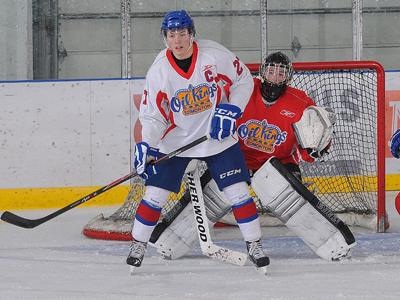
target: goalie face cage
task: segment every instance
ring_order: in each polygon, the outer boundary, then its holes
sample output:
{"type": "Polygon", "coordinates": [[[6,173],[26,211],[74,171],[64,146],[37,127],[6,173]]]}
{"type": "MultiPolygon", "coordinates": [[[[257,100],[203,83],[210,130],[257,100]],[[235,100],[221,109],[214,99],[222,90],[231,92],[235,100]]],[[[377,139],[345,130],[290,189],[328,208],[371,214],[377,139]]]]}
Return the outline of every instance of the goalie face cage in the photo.
{"type": "MultiPolygon", "coordinates": [[[[384,232],[389,225],[386,214],[385,203],[385,161],[384,152],[385,146],[385,111],[384,107],[385,77],[384,69],[379,63],[371,61],[349,62],[293,63],[295,72],[290,86],[303,90],[320,106],[329,106],[336,112],[337,121],[334,127],[335,132],[329,153],[313,163],[300,162],[300,166],[304,183],[348,225],[356,225],[371,228],[379,232],[384,232]]],[[[144,193],[143,181],[139,176],[132,180],[130,191],[124,203],[114,214],[106,218],[101,214],[90,221],[84,228],[83,233],[90,238],[121,240],[130,240],[133,222],[137,207],[144,193]]],[[[260,215],[260,224],[270,226],[280,224],[275,220],[267,221],[272,218],[266,209],[253,193],[254,198],[260,215]]],[[[185,192],[186,184],[184,179],[179,195],[172,194],[163,209],[162,216],[173,207],[175,203],[185,192]]],[[[248,64],[249,69],[255,76],[259,69],[259,64],[248,64]]]]}

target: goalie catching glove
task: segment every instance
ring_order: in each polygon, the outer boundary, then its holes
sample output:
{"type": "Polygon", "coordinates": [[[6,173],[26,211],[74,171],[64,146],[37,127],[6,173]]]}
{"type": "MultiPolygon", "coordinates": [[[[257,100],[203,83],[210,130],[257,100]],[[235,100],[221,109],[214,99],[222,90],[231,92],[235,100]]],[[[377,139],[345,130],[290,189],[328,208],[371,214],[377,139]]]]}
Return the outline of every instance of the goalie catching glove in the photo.
{"type": "Polygon", "coordinates": [[[150,147],[146,142],[141,142],[137,144],[136,143],[134,151],[135,155],[134,163],[134,167],[136,170],[138,175],[144,179],[148,179],[155,174],[157,174],[157,166],[151,164],[151,161],[155,160],[159,154],[158,149],[150,147]]]}
{"type": "Polygon", "coordinates": [[[221,104],[216,107],[215,116],[214,114],[211,125],[212,129],[209,135],[214,139],[221,140],[235,134],[236,128],[236,121],[242,114],[240,108],[234,105],[228,104],[221,104]]]}
{"type": "Polygon", "coordinates": [[[305,109],[301,118],[298,122],[292,124],[297,141],[301,149],[306,149],[309,155],[314,158],[322,157],[327,151],[330,145],[333,135],[333,126],[337,120],[334,111],[328,107],[322,107],[310,106],[305,109]]]}

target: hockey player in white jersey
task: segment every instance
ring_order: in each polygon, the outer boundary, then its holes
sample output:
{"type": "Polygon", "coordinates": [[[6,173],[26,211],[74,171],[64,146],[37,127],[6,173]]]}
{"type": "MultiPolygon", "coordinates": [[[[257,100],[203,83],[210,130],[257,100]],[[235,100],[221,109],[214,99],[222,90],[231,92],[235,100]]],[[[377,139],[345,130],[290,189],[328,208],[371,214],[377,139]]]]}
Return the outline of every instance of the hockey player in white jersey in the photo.
{"type": "Polygon", "coordinates": [[[178,192],[187,165],[194,158],[205,161],[218,187],[225,195],[230,202],[236,219],[246,243],[250,259],[258,270],[265,274],[269,259],[263,251],[260,241],[261,233],[257,210],[249,191],[248,185],[250,181],[246,164],[236,136],[236,119],[240,117],[253,91],[253,79],[247,67],[229,50],[217,43],[207,40],[194,40],[195,29],[193,20],[185,10],[169,12],[164,18],[161,30],[166,49],[161,51],[148,71],[140,109],[139,118],[142,125],[142,141],[136,145],[134,166],[138,174],[146,180],[146,191],[137,211],[132,231],[133,241],[126,262],[134,268],[141,266],[145,251],[152,232],[159,219],[162,208],[171,192],[178,192]],[[148,165],[149,159],[161,156],[210,133],[210,139],[157,166],[148,165]],[[223,83],[231,84],[229,103],[224,92],[223,83]]]}

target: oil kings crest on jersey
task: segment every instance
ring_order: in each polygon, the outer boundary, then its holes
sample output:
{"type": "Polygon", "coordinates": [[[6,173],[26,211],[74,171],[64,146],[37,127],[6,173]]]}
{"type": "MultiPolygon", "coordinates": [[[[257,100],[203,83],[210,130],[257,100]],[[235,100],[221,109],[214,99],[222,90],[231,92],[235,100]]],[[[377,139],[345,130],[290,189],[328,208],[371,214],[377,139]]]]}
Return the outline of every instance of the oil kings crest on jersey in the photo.
{"type": "Polygon", "coordinates": [[[171,100],[171,107],[172,111],[177,112],[182,111],[182,115],[188,116],[203,112],[207,110],[212,108],[213,104],[212,104],[211,100],[215,95],[217,89],[217,85],[215,84],[210,85],[206,83],[203,83],[196,86],[189,84],[188,89],[180,89],[176,91],[175,96],[171,100]]]}
{"type": "Polygon", "coordinates": [[[268,153],[272,153],[275,151],[275,147],[286,141],[287,133],[285,130],[283,133],[279,127],[268,123],[265,119],[261,122],[257,120],[252,119],[238,127],[238,136],[243,140],[245,145],[251,148],[268,153]]]}

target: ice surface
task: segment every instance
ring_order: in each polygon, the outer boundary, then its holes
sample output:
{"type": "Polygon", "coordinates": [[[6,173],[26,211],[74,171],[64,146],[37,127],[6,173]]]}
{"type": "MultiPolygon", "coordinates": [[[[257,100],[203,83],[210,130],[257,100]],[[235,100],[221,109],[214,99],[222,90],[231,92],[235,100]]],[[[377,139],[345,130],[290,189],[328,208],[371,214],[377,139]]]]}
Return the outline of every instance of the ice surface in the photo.
{"type": "MultiPolygon", "coordinates": [[[[82,227],[92,218],[100,213],[108,215],[115,211],[116,207],[76,208],[48,222],[33,229],[23,229],[0,221],[0,299],[38,299],[42,300],[69,299],[94,299],[98,300],[123,299],[152,299],[175,300],[185,299],[246,300],[266,299],[270,300],[329,299],[400,299],[400,249],[400,217],[394,209],[394,198],[397,193],[391,192],[387,198],[387,209],[391,226],[386,234],[378,234],[369,230],[351,227],[358,244],[354,249],[352,261],[328,262],[317,257],[304,243],[285,228],[263,228],[263,244],[271,260],[267,276],[259,275],[249,262],[243,267],[235,266],[203,256],[198,245],[191,253],[182,259],[173,261],[162,259],[153,247],[149,247],[141,268],[137,269],[134,276],[130,276],[130,267],[124,263],[129,250],[129,242],[91,240],[81,234],[82,227]]],[[[214,243],[239,251],[245,251],[245,245],[237,228],[214,229],[214,243]]],[[[55,210],[36,210],[14,212],[28,218],[37,218],[45,216],[55,210]]]]}

